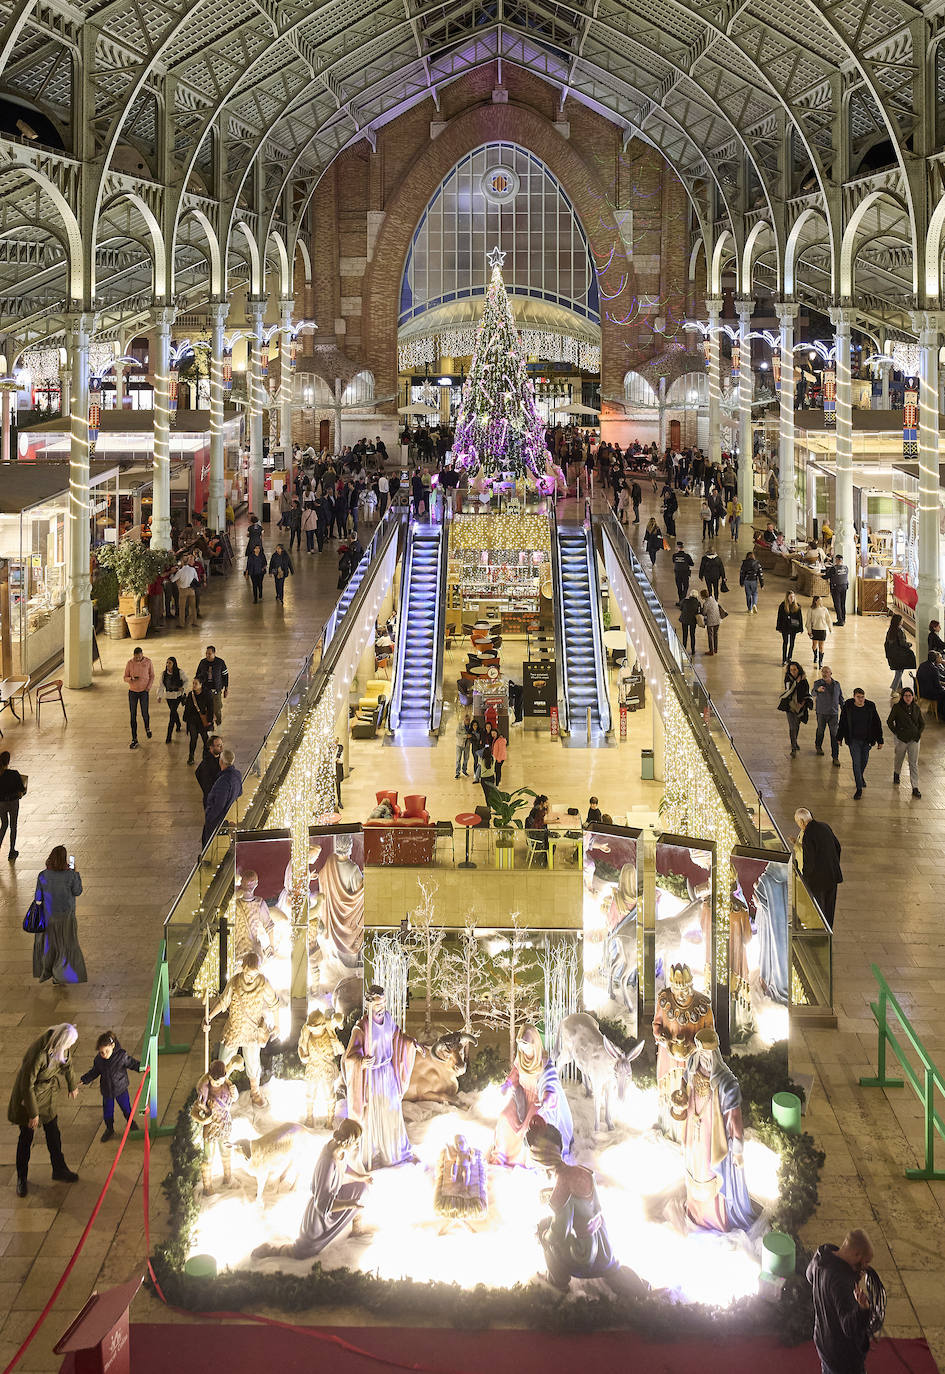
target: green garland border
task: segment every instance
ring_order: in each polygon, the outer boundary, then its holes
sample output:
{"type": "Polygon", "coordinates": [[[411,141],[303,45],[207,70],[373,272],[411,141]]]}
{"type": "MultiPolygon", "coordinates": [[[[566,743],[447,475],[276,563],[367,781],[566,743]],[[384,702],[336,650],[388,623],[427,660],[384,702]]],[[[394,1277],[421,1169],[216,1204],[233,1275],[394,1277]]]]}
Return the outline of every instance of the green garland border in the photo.
{"type": "Polygon", "coordinates": [[[786,1281],[777,1302],[758,1296],[745,1297],[724,1311],[704,1306],[673,1304],[651,1296],[641,1299],[573,1294],[563,1301],[560,1294],[540,1282],[499,1290],[480,1285],[471,1291],[446,1283],[384,1280],[355,1270],[323,1268],[317,1261],[306,1274],[226,1272],[214,1278],[191,1276],[184,1271],[199,1211],[194,1192],[200,1180],[201,1149],[196,1143],[188,1102],[181,1111],[171,1146],[172,1167],[162,1186],[169,1208],[169,1239],[152,1256],[154,1272],[168,1303],[195,1312],[271,1309],[292,1313],[358,1308],[393,1325],[415,1323],[478,1330],[497,1324],[565,1333],[629,1327],[651,1340],[730,1339],[769,1335],[789,1346],[810,1340],[813,1312],[805,1271],[809,1257],[797,1233],[817,1207],[820,1170],[825,1158],[809,1134],[788,1135],[772,1120],[771,1097],[778,1091],[804,1092],[789,1080],[783,1051],[774,1050],[738,1059],[745,1122],[760,1140],[780,1154],[780,1201],[771,1219],[773,1227],[789,1233],[796,1243],[796,1273],[786,1281]]]}

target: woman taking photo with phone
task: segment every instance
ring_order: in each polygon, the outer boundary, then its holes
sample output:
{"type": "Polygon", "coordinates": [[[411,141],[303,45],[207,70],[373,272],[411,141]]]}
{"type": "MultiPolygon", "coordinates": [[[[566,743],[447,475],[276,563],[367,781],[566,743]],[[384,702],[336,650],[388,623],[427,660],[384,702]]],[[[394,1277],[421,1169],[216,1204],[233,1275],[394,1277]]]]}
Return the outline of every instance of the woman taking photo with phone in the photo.
{"type": "Polygon", "coordinates": [[[58,986],[87,982],[86,964],[78,941],[75,898],[82,893],[82,881],[65,847],[61,845],[55,847],[48,856],[45,869],[38,874],[35,901],[41,903],[44,928],[35,934],[33,952],[33,976],[41,982],[51,980],[58,986]]]}

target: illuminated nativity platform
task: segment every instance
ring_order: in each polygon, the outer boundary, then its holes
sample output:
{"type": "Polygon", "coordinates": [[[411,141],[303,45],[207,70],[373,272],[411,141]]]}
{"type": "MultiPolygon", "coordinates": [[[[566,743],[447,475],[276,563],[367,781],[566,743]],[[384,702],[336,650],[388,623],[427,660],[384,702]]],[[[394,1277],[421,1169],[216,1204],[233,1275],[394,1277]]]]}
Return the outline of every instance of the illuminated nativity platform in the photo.
{"type": "Polygon", "coordinates": [[[585,832],[574,878],[576,917],[572,931],[529,928],[517,913],[487,927],[471,910],[458,926],[439,900],[434,873],[419,878],[414,908],[399,926],[364,928],[365,889],[387,872],[364,866],[364,832],[357,826],[322,826],[309,831],[307,883],[293,883],[292,838],[288,833],[237,837],[228,970],[222,993],[206,996],[207,1067],[178,1127],[176,1194],[185,1214],[176,1255],[180,1283],[197,1273],[205,1306],[207,1287],[238,1281],[246,1304],[279,1303],[281,1275],[309,1276],[313,1307],[359,1289],[410,1280],[436,1293],[513,1291],[526,1324],[528,1305],[570,1291],[572,1303],[606,1294],[609,1317],[640,1306],[729,1309],[741,1298],[772,1309],[794,1264],[791,1235],[804,1216],[778,1192],[782,1153],[815,1181],[819,1161],[808,1139],[771,1121],[771,1093],[786,1089],[789,988],[787,855],[737,849],[728,857],[726,889],[717,893],[714,845],[611,826],[585,832]]]}

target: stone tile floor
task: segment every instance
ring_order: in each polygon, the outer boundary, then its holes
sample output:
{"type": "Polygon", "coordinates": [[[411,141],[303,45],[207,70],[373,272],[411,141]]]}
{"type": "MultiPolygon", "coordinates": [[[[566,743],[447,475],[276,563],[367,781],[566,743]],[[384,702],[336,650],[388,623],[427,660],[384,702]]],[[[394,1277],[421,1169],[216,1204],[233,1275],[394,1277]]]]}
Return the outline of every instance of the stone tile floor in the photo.
{"type": "MultiPolygon", "coordinates": [[[[848,763],[839,771],[813,753],[812,726],[802,733],[802,754],[792,763],[776,703],[780,685],[780,640],[773,627],[783,582],[769,578],[757,617],[746,617],[736,578],[740,556],[722,531],[730,586],[719,657],[699,665],[758,785],[788,834],[795,806],[805,805],[834,826],[843,844],[846,880],[841,890],[835,941],[836,1032],[810,1031],[793,1045],[794,1068],[817,1077],[806,1122],[827,1152],[819,1213],[805,1234],[812,1245],[859,1224],[871,1230],[890,1298],[889,1329],[895,1336],[925,1333],[945,1370],[945,1308],[943,1270],[945,1183],[908,1182],[903,1175],[921,1148],[921,1118],[909,1090],[860,1089],[857,1078],[875,1067],[876,1037],[868,1007],[873,991],[870,962],[880,964],[937,1061],[945,1064],[945,1039],[939,1009],[945,987],[945,946],[935,885],[941,847],[945,732],[930,724],[922,746],[922,801],[890,786],[890,750],[872,756],[864,802],[854,804],[848,763]]],[[[13,764],[30,775],[30,793],[21,808],[20,859],[1,870],[4,996],[0,1009],[0,1093],[5,1099],[24,1048],[47,1024],[73,1018],[81,1031],[79,1063],[90,1062],[96,1033],[110,1026],[133,1052],[138,1048],[160,922],[194,862],[202,823],[199,790],[186,766],[186,738],[163,744],[163,706],[154,706],[154,739],[129,752],[126,697],[120,675],[131,645],[101,639],[105,670],[86,693],[66,693],[69,724],[50,711],[41,729],[0,716],[13,764]],[[37,985],[30,977],[30,940],[20,929],[36,873],[56,842],[74,851],[85,886],[78,917],[91,982],[68,991],[37,985]]],[[[232,684],[222,732],[243,763],[251,757],[336,596],[336,562],[330,546],[322,556],[298,556],[284,612],[270,599],[254,608],[239,571],[213,585],[198,630],[172,630],[146,643],[157,668],[174,652],[191,672],[206,643],[213,642],[230,664],[232,684]]],[[[15,1131],[6,1129],[0,1151],[9,1197],[0,1207],[0,1358],[5,1363],[36,1318],[92,1210],[114,1152],[102,1143],[98,1093],[88,1090],[60,1113],[67,1157],[82,1176],[77,1186],[50,1184],[44,1146],[38,1141],[28,1200],[13,1195],[15,1131]]],[[[54,1313],[21,1365],[25,1369],[56,1370],[53,1342],[95,1285],[125,1278],[143,1258],[139,1144],[129,1144],[95,1229],[54,1313]]],[[[864,684],[886,718],[889,674],[881,651],[885,620],[853,617],[830,643],[828,657],[846,691],[864,684]]],[[[451,814],[468,804],[474,788],[452,782],[453,740],[447,739],[404,772],[451,814]]],[[[614,748],[594,755],[594,787],[615,808],[652,802],[652,789],[633,781],[627,753],[614,748]]],[[[171,1116],[202,1068],[202,1044],[190,1054],[161,1060],[161,1096],[171,1116]]],[[[529,781],[547,753],[537,740],[513,741],[504,783],[529,781]]],[[[374,779],[354,753],[355,772],[345,792],[346,816],[361,817],[374,779]]],[[[700,547],[697,501],[684,500],[677,527],[695,555],[700,547]]],[[[197,1008],[177,1003],[173,1038],[186,1041],[197,1033],[197,1008]]],[[[167,1142],[158,1141],[153,1158],[155,1228],[160,1233],[159,1181],[167,1167],[167,1142]]],[[[671,609],[676,596],[667,558],[658,561],[656,588],[671,609]]],[[[133,1309],[141,1320],[177,1320],[145,1294],[133,1309]]]]}

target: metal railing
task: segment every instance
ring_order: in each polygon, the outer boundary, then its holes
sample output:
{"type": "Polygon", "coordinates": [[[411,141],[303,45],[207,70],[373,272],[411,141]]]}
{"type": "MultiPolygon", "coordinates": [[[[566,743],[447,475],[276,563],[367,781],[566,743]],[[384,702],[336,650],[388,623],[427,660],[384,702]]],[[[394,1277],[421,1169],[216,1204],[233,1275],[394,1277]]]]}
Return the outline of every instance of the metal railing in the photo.
{"type": "Polygon", "coordinates": [[[386,514],[371,542],[371,560],[330,645],[324,644],[325,627],[289,689],[250,766],[244,772],[244,789],[202,851],[166,917],[164,927],[171,988],[179,986],[186,971],[199,961],[209,942],[209,919],[226,903],[234,881],[232,830],[262,827],[273,793],[291,759],[307,717],[328,680],[347,640],[345,629],[356,621],[374,581],[375,569],[381,565],[392,541],[398,539],[405,511],[399,509],[388,519],[386,514]]]}
{"type": "Polygon", "coordinates": [[[935,1106],[935,1091],[945,1097],[945,1081],[926,1050],[877,965],[873,963],[871,970],[879,988],[879,1002],[870,1004],[878,1029],[878,1068],[876,1076],[859,1078],[860,1085],[887,1088],[904,1087],[904,1079],[888,1077],[886,1067],[887,1045],[892,1049],[907,1079],[923,1106],[925,1163],[921,1169],[906,1169],[906,1177],[918,1180],[945,1180],[945,1170],[935,1168],[935,1134],[945,1139],[945,1124],[935,1106]],[[919,1070],[915,1067],[889,1025],[890,1010],[894,1015],[912,1050],[919,1060],[919,1070]]]}
{"type": "MultiPolygon", "coordinates": [[[[601,536],[609,543],[619,566],[623,566],[629,589],[664,671],[671,678],[693,733],[743,844],[755,845],[760,849],[793,852],[793,845],[787,840],[756,786],[708,692],[668,618],[616,515],[610,510],[600,521],[601,536]]],[[[791,1008],[811,1023],[835,1025],[833,1006],[832,932],[796,866],[792,864],[792,919],[791,938],[792,962],[808,1001],[791,1008]]]]}
{"type": "Polygon", "coordinates": [[[157,1127],[158,1103],[159,1056],[163,1054],[189,1054],[190,1044],[175,1045],[171,1040],[170,1029],[170,991],[166,940],[162,939],[157,959],[150,997],[147,1024],[139,1056],[139,1062],[143,1071],[149,1068],[148,1089],[148,1113],[152,1123],[148,1128],[152,1137],[173,1134],[177,1122],[157,1127]]]}

